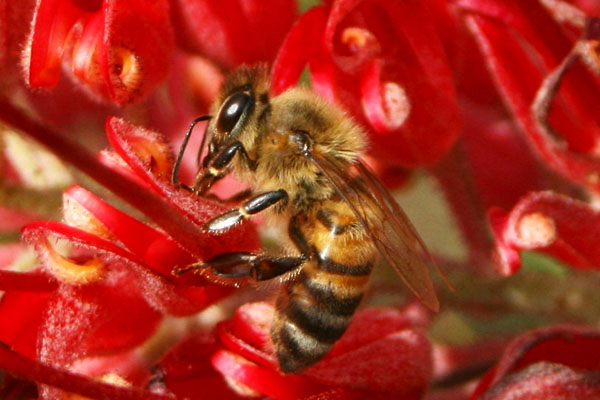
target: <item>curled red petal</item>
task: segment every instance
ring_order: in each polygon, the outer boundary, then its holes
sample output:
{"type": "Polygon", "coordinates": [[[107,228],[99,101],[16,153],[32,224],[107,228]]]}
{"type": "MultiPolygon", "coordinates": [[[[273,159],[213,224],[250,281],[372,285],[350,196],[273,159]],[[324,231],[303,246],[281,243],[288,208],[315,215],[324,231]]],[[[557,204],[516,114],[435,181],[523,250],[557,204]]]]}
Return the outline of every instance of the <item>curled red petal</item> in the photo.
{"type": "Polygon", "coordinates": [[[273,64],[271,82],[271,90],[273,94],[278,95],[286,89],[296,84],[304,68],[307,64],[310,58],[314,56],[317,50],[322,44],[325,25],[327,14],[327,9],[321,6],[312,8],[303,15],[294,25],[288,33],[281,47],[273,64]]]}
{"type": "Polygon", "coordinates": [[[600,268],[600,252],[595,239],[599,233],[600,219],[600,213],[589,205],[571,198],[551,192],[536,192],[523,197],[510,212],[506,213],[498,209],[491,209],[490,214],[490,220],[496,239],[496,251],[499,256],[499,269],[502,274],[508,275],[517,271],[521,264],[519,252],[523,250],[535,250],[547,253],[574,267],[583,268],[600,268]]]}
{"type": "Polygon", "coordinates": [[[440,7],[436,2],[413,2],[344,0],[332,3],[323,38],[322,46],[317,47],[309,61],[314,89],[328,100],[340,104],[373,133],[371,151],[389,163],[410,167],[434,164],[449,150],[457,137],[460,129],[460,115],[456,101],[451,72],[442,44],[432,24],[424,23],[428,18],[419,19],[428,7],[440,7]]]}
{"type": "MultiPolygon", "coordinates": [[[[506,379],[511,380],[511,374],[522,371],[529,367],[541,362],[560,364],[567,369],[593,371],[598,374],[598,366],[595,361],[600,355],[600,332],[593,328],[570,326],[554,326],[528,332],[511,342],[507,347],[497,365],[481,382],[470,399],[480,398],[488,390],[506,379]]],[[[552,379],[547,379],[552,383],[552,379]]]]}
{"type": "Polygon", "coordinates": [[[140,0],[133,1],[105,0],[100,8],[97,2],[91,5],[64,0],[38,0],[29,43],[25,51],[24,63],[27,73],[27,82],[34,87],[56,87],[60,78],[62,64],[70,64],[71,72],[85,90],[94,98],[120,105],[125,105],[141,99],[157,86],[167,74],[168,65],[165,61],[173,51],[173,35],[170,24],[167,0],[152,1],[140,0]]]}
{"type": "Polygon", "coordinates": [[[103,63],[107,77],[107,85],[111,101],[121,105],[140,100],[158,85],[167,76],[170,57],[173,51],[174,37],[169,16],[169,5],[167,0],[111,0],[106,3],[105,16],[104,48],[101,53],[104,58],[103,63]]]}

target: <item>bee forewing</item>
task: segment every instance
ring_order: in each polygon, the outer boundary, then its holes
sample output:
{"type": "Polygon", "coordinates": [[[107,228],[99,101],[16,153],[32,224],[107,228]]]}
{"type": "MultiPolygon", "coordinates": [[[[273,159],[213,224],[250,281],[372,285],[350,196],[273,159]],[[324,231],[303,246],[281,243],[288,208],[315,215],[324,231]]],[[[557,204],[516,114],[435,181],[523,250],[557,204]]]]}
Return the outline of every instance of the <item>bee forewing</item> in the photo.
{"type": "Polygon", "coordinates": [[[403,211],[379,180],[360,160],[356,160],[351,169],[347,170],[339,167],[325,155],[309,154],[311,160],[329,180],[339,194],[355,213],[381,255],[399,274],[405,283],[424,304],[433,311],[439,311],[439,302],[433,286],[429,270],[434,263],[422,240],[403,211]]]}

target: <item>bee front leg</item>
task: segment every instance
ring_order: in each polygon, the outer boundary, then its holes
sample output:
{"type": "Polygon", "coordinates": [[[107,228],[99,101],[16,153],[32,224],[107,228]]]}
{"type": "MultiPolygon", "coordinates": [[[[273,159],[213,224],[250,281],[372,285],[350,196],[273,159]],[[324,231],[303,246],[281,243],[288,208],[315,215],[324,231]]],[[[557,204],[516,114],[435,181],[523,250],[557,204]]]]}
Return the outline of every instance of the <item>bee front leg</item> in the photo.
{"type": "MultiPolygon", "coordinates": [[[[193,189],[188,186],[184,184],[179,181],[179,168],[180,168],[184,153],[195,126],[200,122],[207,121],[213,117],[209,115],[205,115],[195,119],[190,125],[185,135],[172,170],[171,181],[173,185],[177,188],[184,188],[191,191],[193,189]]],[[[206,139],[207,132],[205,130],[202,142],[206,139]]],[[[203,144],[200,150],[202,153],[203,144]]]]}
{"type": "Polygon", "coordinates": [[[231,252],[219,255],[200,263],[192,264],[182,268],[178,268],[173,271],[174,274],[179,275],[189,271],[205,269],[209,267],[214,275],[225,278],[250,278],[256,281],[263,281],[272,279],[294,270],[302,265],[308,259],[304,256],[278,256],[258,255],[254,253],[244,252],[231,252]]]}
{"type": "Polygon", "coordinates": [[[255,165],[255,161],[250,158],[241,142],[235,141],[222,149],[214,158],[210,158],[208,164],[199,173],[196,177],[192,190],[201,195],[207,192],[212,186],[215,183],[226,175],[229,167],[235,155],[239,153],[243,157],[245,161],[251,167],[255,165]]]}
{"type": "Polygon", "coordinates": [[[288,197],[287,192],[283,190],[274,191],[268,192],[255,196],[243,203],[241,208],[227,212],[211,220],[202,226],[203,229],[209,232],[218,232],[229,228],[235,225],[245,218],[256,214],[282,201],[287,201],[288,197]]]}

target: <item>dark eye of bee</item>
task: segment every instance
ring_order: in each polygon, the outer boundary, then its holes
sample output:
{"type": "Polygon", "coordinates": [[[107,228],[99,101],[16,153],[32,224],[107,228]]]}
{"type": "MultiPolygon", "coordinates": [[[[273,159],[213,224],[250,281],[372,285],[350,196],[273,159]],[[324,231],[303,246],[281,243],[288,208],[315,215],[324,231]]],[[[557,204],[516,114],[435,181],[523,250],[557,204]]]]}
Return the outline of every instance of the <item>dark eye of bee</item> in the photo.
{"type": "Polygon", "coordinates": [[[253,101],[252,96],[246,92],[238,92],[238,93],[231,95],[224,103],[218,116],[217,127],[220,131],[230,133],[234,128],[238,122],[243,116],[248,108],[252,105],[253,101]]]}

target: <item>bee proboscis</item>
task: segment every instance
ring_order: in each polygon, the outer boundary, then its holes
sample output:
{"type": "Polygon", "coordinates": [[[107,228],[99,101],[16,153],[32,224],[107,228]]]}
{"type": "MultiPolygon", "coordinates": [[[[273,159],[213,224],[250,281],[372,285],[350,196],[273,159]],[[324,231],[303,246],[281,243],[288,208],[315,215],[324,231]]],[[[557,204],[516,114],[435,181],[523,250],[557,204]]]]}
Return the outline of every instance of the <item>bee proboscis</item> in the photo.
{"type": "MultiPolygon", "coordinates": [[[[269,94],[269,76],[266,66],[241,67],[228,76],[211,110],[214,118],[206,116],[198,120],[210,118],[203,141],[208,141],[208,151],[202,162],[203,166],[190,190],[203,194],[219,179],[233,171],[239,179],[249,184],[254,195],[238,208],[210,220],[203,227],[210,232],[223,231],[244,219],[266,210],[287,223],[289,236],[297,251],[295,255],[277,256],[240,252],[227,253],[178,269],[176,274],[192,270],[232,280],[243,278],[263,281],[280,278],[283,283],[278,293],[271,335],[282,373],[298,372],[321,359],[346,330],[365,290],[371,271],[380,255],[400,274],[407,285],[426,306],[435,311],[440,307],[429,273],[432,262],[421,239],[404,213],[383,185],[359,158],[365,149],[365,134],[345,113],[307,89],[293,88],[271,98],[269,94]]],[[[184,143],[173,172],[173,181],[177,184],[177,169],[185,147],[184,143]]]]}

